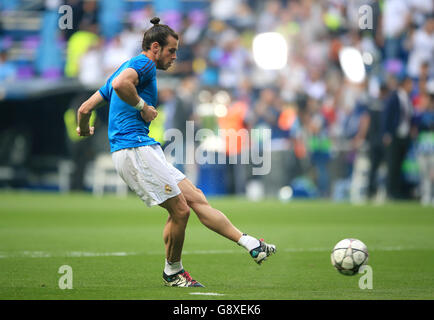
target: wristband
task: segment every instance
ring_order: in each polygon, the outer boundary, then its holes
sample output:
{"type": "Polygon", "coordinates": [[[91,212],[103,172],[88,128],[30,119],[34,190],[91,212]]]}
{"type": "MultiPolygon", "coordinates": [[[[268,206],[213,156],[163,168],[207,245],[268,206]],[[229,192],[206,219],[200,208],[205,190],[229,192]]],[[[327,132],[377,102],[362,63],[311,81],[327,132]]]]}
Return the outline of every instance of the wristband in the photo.
{"type": "Polygon", "coordinates": [[[144,109],[145,103],[143,99],[141,97],[140,99],[136,106],[133,107],[139,111],[142,111],[144,109]]]}

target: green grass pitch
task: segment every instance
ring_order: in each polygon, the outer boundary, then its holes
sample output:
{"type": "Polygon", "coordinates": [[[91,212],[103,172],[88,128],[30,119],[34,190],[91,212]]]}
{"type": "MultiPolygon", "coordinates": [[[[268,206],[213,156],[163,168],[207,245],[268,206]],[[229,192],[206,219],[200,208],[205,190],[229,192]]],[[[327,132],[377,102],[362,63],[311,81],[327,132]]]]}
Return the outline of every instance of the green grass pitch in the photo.
{"type": "Polygon", "coordinates": [[[225,213],[241,231],[263,238],[277,246],[277,253],[261,266],[255,264],[244,249],[204,227],[192,211],[186,234],[184,248],[183,265],[195,278],[204,284],[207,288],[168,288],[163,286],[161,276],[165,258],[161,231],[168,215],[160,207],[148,208],[132,195],[124,199],[108,196],[96,198],[88,194],[63,195],[52,193],[0,192],[0,299],[154,299],[158,300],[201,299],[249,300],[302,299],[434,299],[434,209],[422,207],[416,202],[393,203],[381,206],[369,205],[354,206],[323,201],[294,201],[287,203],[269,200],[254,203],[239,198],[216,198],[210,200],[211,204],[225,213]],[[360,290],[359,283],[360,275],[350,277],[339,274],[330,264],[330,251],[338,241],[347,237],[359,238],[369,247],[369,264],[373,271],[373,289],[360,290]],[[61,290],[58,283],[63,274],[57,273],[61,265],[70,265],[73,272],[73,290],[61,290]],[[211,296],[205,293],[220,294],[211,296]]]}

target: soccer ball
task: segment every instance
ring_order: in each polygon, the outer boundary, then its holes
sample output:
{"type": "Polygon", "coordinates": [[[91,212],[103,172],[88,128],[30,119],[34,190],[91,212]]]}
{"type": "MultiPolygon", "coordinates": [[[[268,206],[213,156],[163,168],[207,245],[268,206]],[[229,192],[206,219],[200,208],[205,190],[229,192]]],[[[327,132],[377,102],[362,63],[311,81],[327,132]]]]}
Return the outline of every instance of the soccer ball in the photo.
{"type": "Polygon", "coordinates": [[[331,253],[331,262],[334,267],[342,274],[347,275],[354,275],[359,272],[360,267],[368,262],[368,251],[367,247],[363,242],[357,239],[349,238],[340,241],[336,244],[331,253]]]}

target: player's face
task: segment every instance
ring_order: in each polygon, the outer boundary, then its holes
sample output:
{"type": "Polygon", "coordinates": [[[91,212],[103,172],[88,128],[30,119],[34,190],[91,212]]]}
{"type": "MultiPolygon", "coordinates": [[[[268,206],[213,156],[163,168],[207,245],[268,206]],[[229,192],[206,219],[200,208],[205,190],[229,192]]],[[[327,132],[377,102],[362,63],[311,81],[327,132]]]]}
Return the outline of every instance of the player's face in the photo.
{"type": "Polygon", "coordinates": [[[168,44],[162,48],[161,48],[159,53],[156,59],[156,65],[157,69],[167,70],[170,66],[171,67],[174,62],[176,58],[176,53],[178,49],[178,40],[171,36],[169,36],[168,39],[168,44]]]}

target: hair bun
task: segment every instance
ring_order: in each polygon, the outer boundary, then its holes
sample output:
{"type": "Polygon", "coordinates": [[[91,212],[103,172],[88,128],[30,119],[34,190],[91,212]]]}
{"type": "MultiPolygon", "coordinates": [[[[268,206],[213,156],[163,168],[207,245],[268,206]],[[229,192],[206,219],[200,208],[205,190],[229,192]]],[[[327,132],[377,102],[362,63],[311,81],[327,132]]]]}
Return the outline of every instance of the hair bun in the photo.
{"type": "Polygon", "coordinates": [[[155,17],[151,19],[150,22],[155,25],[158,25],[160,21],[160,18],[156,17],[155,17]]]}

